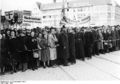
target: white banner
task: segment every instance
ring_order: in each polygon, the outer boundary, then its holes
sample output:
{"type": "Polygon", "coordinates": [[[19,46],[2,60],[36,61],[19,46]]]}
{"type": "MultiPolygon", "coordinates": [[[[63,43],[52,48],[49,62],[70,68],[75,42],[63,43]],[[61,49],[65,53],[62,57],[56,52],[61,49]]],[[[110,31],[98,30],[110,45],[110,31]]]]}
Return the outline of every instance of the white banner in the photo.
{"type": "Polygon", "coordinates": [[[38,18],[30,16],[23,16],[23,24],[24,22],[33,23],[41,23],[41,18],[38,18]]]}

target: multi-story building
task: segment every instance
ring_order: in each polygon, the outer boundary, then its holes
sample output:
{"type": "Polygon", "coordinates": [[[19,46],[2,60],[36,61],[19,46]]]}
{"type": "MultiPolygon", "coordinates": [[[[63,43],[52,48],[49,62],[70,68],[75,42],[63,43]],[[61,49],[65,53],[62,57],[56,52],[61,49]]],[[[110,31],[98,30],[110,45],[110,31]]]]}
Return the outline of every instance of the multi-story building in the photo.
{"type": "MultiPolygon", "coordinates": [[[[7,20],[9,20],[13,19],[14,22],[14,16],[16,12],[18,16],[18,23],[19,25],[16,24],[15,27],[18,28],[31,28],[40,27],[41,25],[41,19],[42,18],[38,17],[38,13],[36,16],[36,13],[32,11],[26,10],[18,11],[20,10],[14,10],[10,11],[6,11],[5,14],[7,20]]],[[[14,26],[13,24],[12,26],[14,26]]],[[[40,17],[40,14],[39,15],[40,17]]]]}
{"type": "MultiPolygon", "coordinates": [[[[116,25],[120,24],[120,7],[117,3],[112,0],[76,0],[74,1],[68,1],[64,2],[65,13],[67,18],[70,19],[70,23],[68,23],[69,25],[74,26],[94,26],[111,25],[116,25]]],[[[60,23],[62,16],[62,14],[63,2],[55,2],[57,3],[41,4],[41,9],[40,9],[42,17],[42,25],[45,26],[51,26],[60,27],[60,23]]]]}

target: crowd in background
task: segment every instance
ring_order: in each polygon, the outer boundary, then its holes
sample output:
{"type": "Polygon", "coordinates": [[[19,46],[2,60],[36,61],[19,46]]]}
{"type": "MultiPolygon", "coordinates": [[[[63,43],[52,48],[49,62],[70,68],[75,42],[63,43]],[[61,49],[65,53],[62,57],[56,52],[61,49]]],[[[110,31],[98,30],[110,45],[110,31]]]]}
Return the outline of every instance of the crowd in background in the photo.
{"type": "Polygon", "coordinates": [[[23,72],[29,69],[33,70],[33,71],[39,68],[44,67],[42,68],[51,67],[58,67],[59,65],[68,66],[76,63],[76,59],[78,59],[84,61],[93,57],[91,56],[99,56],[99,54],[103,54],[111,52],[118,50],[120,50],[120,26],[118,25],[116,26],[111,26],[89,27],[71,28],[63,26],[62,28],[58,28],[50,27],[52,28],[47,27],[43,28],[25,29],[15,29],[17,28],[11,29],[6,29],[0,30],[0,73],[1,75],[7,73],[7,72],[14,73],[19,71],[23,71],[23,72]]]}

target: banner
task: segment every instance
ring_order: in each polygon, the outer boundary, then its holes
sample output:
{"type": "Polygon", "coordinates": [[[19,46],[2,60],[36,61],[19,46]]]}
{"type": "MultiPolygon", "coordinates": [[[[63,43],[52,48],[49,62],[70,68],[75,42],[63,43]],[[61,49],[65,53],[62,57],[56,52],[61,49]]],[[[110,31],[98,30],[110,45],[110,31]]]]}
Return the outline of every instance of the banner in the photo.
{"type": "Polygon", "coordinates": [[[61,20],[60,24],[65,24],[63,25],[68,24],[77,24],[75,23],[80,24],[85,24],[90,22],[91,18],[92,17],[88,16],[79,20],[72,20],[68,18],[65,19],[67,20],[61,20]]]}
{"type": "Polygon", "coordinates": [[[23,24],[24,22],[33,23],[41,23],[41,18],[38,18],[30,16],[24,16],[23,19],[23,24]]]}
{"type": "Polygon", "coordinates": [[[80,20],[82,21],[78,23],[81,24],[82,24],[90,22],[91,18],[92,17],[88,16],[86,17],[80,20]]]}
{"type": "Polygon", "coordinates": [[[5,12],[5,16],[7,20],[9,20],[13,19],[14,13],[13,11],[7,11],[9,12],[5,12]]]}

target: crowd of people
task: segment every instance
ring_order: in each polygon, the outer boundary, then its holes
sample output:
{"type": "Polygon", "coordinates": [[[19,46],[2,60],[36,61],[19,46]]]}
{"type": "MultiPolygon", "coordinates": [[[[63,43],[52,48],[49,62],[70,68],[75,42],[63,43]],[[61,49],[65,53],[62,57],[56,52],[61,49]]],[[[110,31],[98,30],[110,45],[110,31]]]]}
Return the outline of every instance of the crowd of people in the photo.
{"type": "Polygon", "coordinates": [[[99,54],[103,54],[111,52],[118,50],[120,50],[120,26],[118,25],[116,26],[107,26],[93,27],[69,28],[64,26],[61,28],[56,28],[52,27],[50,28],[46,27],[44,28],[24,29],[6,29],[0,30],[0,42],[1,40],[0,49],[0,74],[2,75],[8,72],[10,72],[12,74],[19,71],[23,71],[23,72],[29,69],[33,70],[33,71],[37,69],[43,67],[43,68],[50,67],[54,67],[52,68],[59,66],[59,65],[68,66],[76,63],[76,59],[84,61],[92,58],[92,56],[99,56],[99,54]]]}

